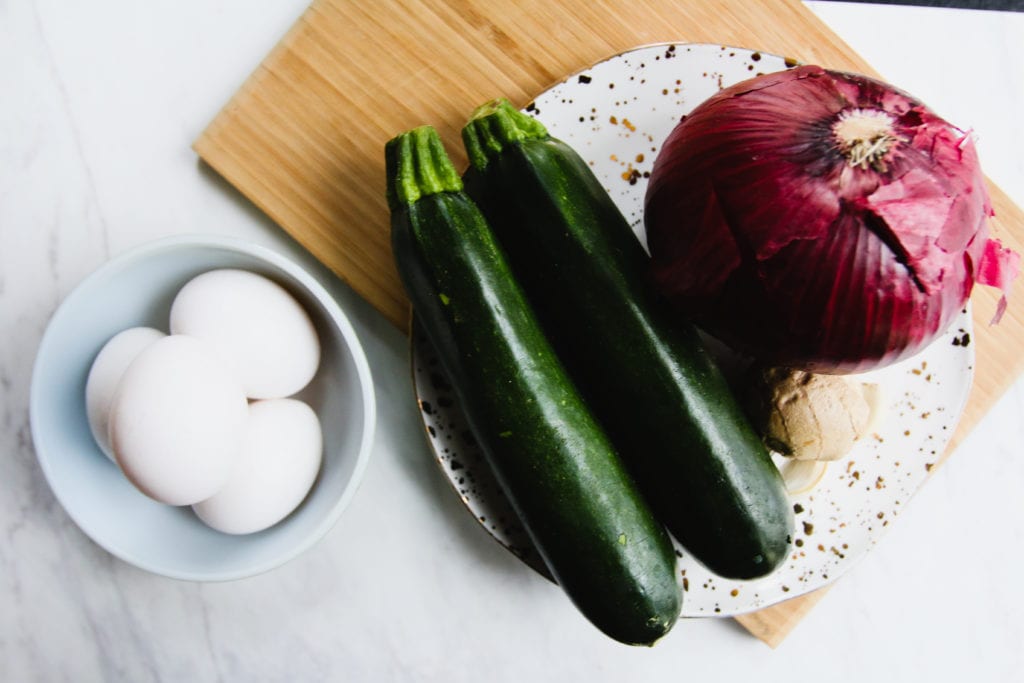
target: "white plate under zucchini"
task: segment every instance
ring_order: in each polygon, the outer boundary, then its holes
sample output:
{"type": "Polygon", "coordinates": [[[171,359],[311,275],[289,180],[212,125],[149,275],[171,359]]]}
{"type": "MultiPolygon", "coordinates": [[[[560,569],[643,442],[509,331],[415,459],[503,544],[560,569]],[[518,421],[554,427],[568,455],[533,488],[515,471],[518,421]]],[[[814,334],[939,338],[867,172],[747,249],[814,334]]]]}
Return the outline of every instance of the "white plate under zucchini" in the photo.
{"type": "MultiPolygon", "coordinates": [[[[879,418],[844,458],[825,464],[801,465],[789,473],[793,461],[775,456],[792,484],[796,531],[790,556],[771,576],[749,581],[726,580],[712,574],[677,546],[684,586],[683,616],[725,616],[751,611],[806,593],[834,581],[871,547],[903,509],[943,453],[959,419],[970,388],[974,361],[969,311],[962,312],[945,333],[917,356],[855,378],[878,385],[882,399],[879,418]]],[[[588,162],[643,242],[642,209],[647,177],[662,142],[682,116],[719,89],[752,76],[792,67],[792,62],[779,56],[717,45],[670,44],[642,47],[606,60],[566,79],[538,96],[526,110],[541,120],[552,135],[570,144],[588,162]]],[[[453,391],[427,339],[413,326],[412,348],[414,386],[428,440],[445,476],[479,522],[494,538],[543,575],[547,573],[490,472],[459,409],[453,391]]]]}

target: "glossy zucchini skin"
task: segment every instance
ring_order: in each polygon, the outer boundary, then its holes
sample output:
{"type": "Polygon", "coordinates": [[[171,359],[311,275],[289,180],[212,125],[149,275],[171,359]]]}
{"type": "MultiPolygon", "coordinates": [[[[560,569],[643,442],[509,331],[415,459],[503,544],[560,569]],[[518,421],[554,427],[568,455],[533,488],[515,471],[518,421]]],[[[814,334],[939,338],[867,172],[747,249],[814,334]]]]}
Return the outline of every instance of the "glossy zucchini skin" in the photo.
{"type": "Polygon", "coordinates": [[[418,321],[434,344],[475,438],[551,573],[580,611],[605,634],[627,644],[652,644],[674,625],[681,609],[681,584],[671,540],[631,481],[610,442],[589,411],[551,348],[480,211],[461,189],[461,182],[433,130],[426,126],[401,134],[385,146],[393,255],[418,321]]]}
{"type": "Polygon", "coordinates": [[[648,257],[621,213],[583,159],[570,146],[550,136],[538,121],[514,109],[504,100],[482,106],[462,132],[472,168],[464,176],[467,191],[483,210],[553,345],[665,526],[695,558],[719,576],[746,580],[769,574],[789,553],[793,525],[792,512],[781,475],[742,412],[725,379],[701,341],[695,328],[675,317],[647,284],[648,257]]]}

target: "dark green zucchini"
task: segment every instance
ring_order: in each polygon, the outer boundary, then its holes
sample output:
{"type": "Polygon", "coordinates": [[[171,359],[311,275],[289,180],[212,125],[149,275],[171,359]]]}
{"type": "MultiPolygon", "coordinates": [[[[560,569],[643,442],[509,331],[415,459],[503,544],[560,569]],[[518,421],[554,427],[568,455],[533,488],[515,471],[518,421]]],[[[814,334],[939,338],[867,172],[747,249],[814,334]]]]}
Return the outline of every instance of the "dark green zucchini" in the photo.
{"type": "Polygon", "coordinates": [[[670,539],[636,489],[601,428],[597,425],[549,344],[478,207],[462,191],[462,183],[433,129],[424,126],[400,135],[386,145],[387,186],[393,255],[418,320],[437,350],[476,440],[554,578],[584,615],[608,636],[629,644],[652,644],[675,624],[681,607],[681,584],[670,539]]]}
{"type": "Polygon", "coordinates": [[[749,423],[694,327],[672,316],[647,283],[648,257],[623,216],[588,166],[571,147],[549,135],[542,124],[502,100],[482,106],[462,131],[471,166],[464,177],[466,190],[483,210],[557,353],[662,521],[694,557],[721,577],[748,579],[769,574],[787,556],[792,532],[792,513],[781,476],[749,423]]]}

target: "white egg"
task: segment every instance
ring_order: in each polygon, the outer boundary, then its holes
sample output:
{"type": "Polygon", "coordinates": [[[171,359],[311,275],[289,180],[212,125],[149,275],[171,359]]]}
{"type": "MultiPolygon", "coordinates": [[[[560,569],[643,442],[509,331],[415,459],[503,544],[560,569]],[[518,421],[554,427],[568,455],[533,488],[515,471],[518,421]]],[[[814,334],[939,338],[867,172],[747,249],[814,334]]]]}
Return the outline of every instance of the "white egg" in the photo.
{"type": "Polygon", "coordinates": [[[108,433],[110,407],[117,387],[125,371],[133,360],[146,348],[154,342],[167,335],[156,329],[145,327],[138,327],[125,330],[112,337],[102,348],[96,357],[90,369],[86,383],[85,396],[88,421],[95,441],[105,455],[113,461],[114,457],[110,444],[108,433]]]}
{"type": "Polygon", "coordinates": [[[189,281],[174,298],[170,314],[171,334],[185,334],[201,339],[220,353],[227,367],[238,379],[248,397],[254,399],[287,397],[299,391],[315,376],[320,361],[320,346],[315,328],[306,310],[289,292],[272,280],[251,272],[231,269],[205,272],[189,281]]]}
{"type": "Polygon", "coordinates": [[[190,505],[209,497],[223,487],[235,463],[248,413],[248,405],[244,394],[232,375],[225,370],[218,358],[200,341],[184,335],[171,335],[155,341],[138,355],[125,372],[112,401],[109,426],[110,441],[117,462],[128,479],[141,491],[155,500],[172,505],[190,505]]]}
{"type": "Polygon", "coordinates": [[[323,445],[320,423],[314,411],[305,403],[292,399],[272,399],[252,403],[243,439],[243,446],[234,471],[225,486],[212,497],[192,506],[199,518],[213,528],[229,534],[247,534],[265,529],[281,521],[305,499],[317,476],[321,464],[323,445]]]}

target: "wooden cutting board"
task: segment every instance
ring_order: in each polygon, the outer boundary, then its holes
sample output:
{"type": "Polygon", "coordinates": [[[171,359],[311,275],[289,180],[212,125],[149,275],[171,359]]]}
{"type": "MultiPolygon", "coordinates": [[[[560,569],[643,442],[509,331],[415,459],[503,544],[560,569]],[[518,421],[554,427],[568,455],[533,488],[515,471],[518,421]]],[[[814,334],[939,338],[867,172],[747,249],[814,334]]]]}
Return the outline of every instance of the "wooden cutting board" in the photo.
{"type": "MultiPolygon", "coordinates": [[[[633,0],[629,2],[601,0],[316,0],[195,142],[194,149],[209,164],[395,324],[405,331],[410,311],[391,258],[384,190],[383,145],[400,131],[426,123],[435,126],[453,155],[460,149],[459,130],[468,112],[484,100],[503,95],[519,106],[564,77],[612,55],[640,45],[667,42],[712,43],[752,48],[830,67],[874,74],[871,68],[797,0],[633,0]]],[[[1024,339],[1021,310],[1012,307],[998,327],[989,327],[997,295],[979,291],[975,296],[976,381],[953,445],[957,443],[1024,369],[1024,339]]],[[[748,630],[772,646],[778,644],[825,592],[821,590],[738,619],[748,630]]],[[[993,186],[997,236],[1020,252],[1024,214],[993,186]]],[[[1023,284],[1019,281],[1011,298],[1021,301],[1023,284]]]]}

